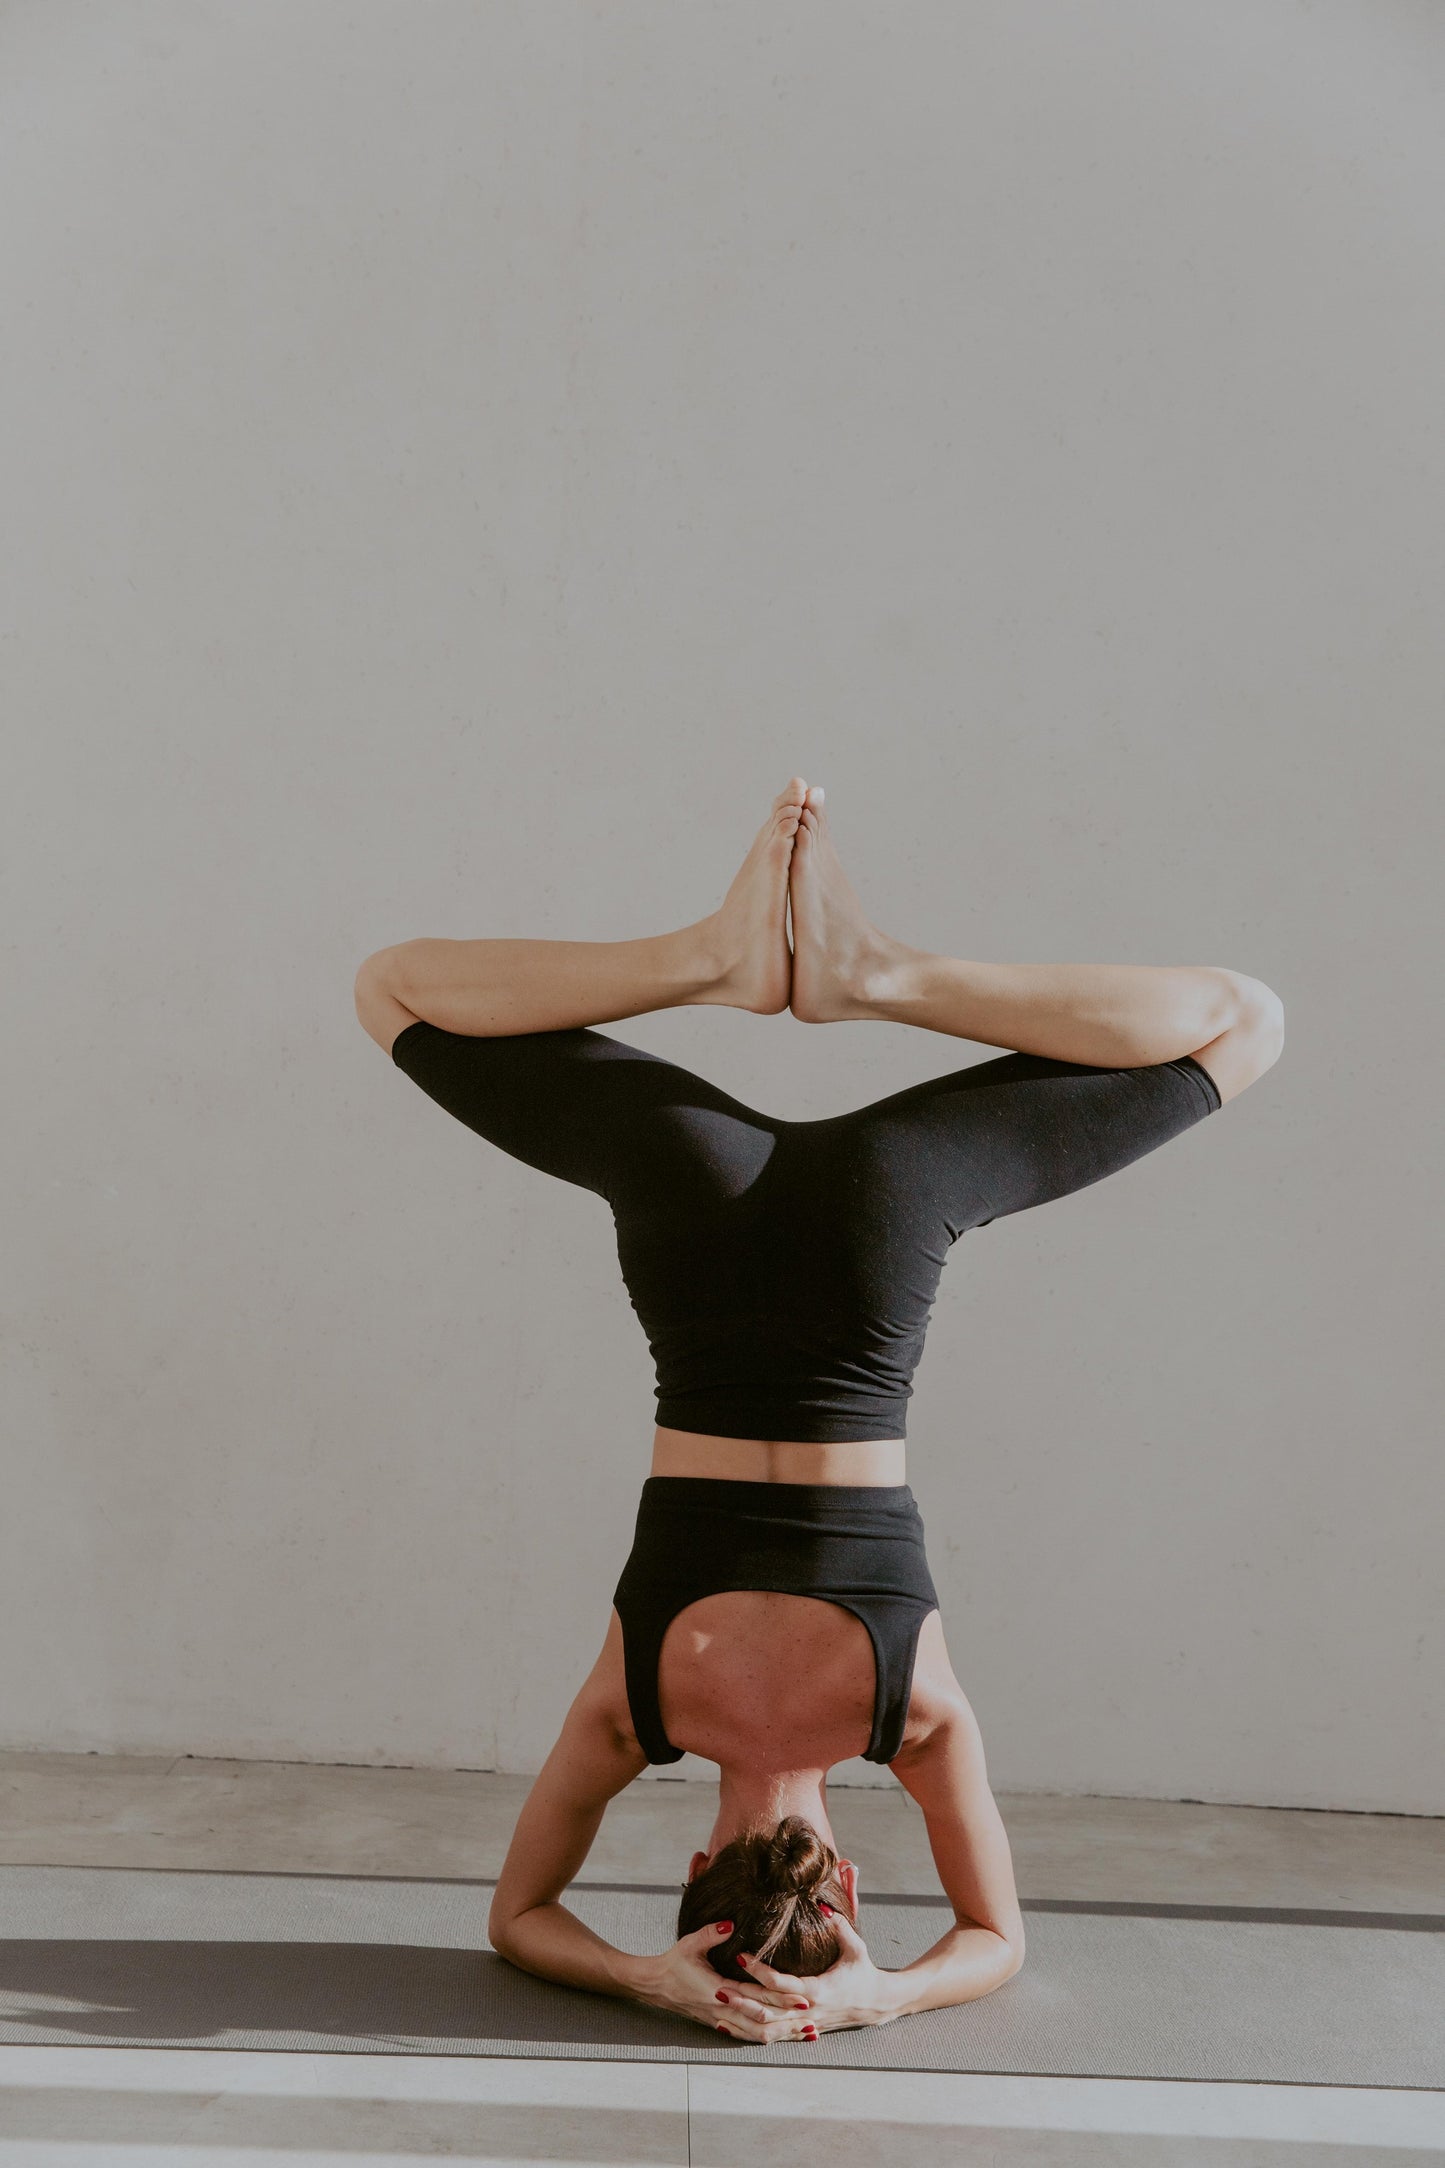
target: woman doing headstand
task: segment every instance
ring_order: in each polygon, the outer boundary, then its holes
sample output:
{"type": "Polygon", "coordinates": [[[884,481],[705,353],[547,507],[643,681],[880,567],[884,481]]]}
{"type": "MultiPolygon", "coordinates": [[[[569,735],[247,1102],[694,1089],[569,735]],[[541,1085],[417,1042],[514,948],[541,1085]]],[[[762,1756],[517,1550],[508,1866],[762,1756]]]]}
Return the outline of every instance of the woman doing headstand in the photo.
{"type": "Polygon", "coordinates": [[[947,1249],[965,1232],[1099,1181],[1191,1127],[1258,1078],[1281,1052],[1282,1004],[1261,981],[1221,967],[979,964],[913,950],[870,924],[837,859],[820,791],[795,776],[780,795],[718,911],[678,932],[627,942],[417,939],[376,952],[356,974],[359,1019],[400,1068],[453,1116],[511,1155],[606,1199],[616,1224],[619,1262],[657,1367],[653,1461],[603,1647],[523,1808],[491,1909],[492,1944],[520,1967],[572,1985],[633,1997],[759,2042],[806,2037],[987,1994],[1020,1968],[1024,1942],[1006,1835],[989,1787],[977,1723],[948,1661],[915,1498],[905,1482],[906,1408],[947,1249]],[[1011,1051],[833,1118],[793,1123],[757,1111],[684,1069],[592,1028],[655,1009],[698,1002],[824,1021],[891,1019],[1011,1051]],[[646,1766],[690,1751],[719,1764],[719,1809],[707,1851],[693,1855],[674,1949],[653,1958],[613,1950],[559,1902],[584,1860],[608,1802],[646,1766]],[[886,1763],[921,1807],[955,1925],[912,1966],[879,1972],[857,1932],[857,1871],[834,1850],[825,1797],[828,1769],[855,1754],[886,1763]]]}

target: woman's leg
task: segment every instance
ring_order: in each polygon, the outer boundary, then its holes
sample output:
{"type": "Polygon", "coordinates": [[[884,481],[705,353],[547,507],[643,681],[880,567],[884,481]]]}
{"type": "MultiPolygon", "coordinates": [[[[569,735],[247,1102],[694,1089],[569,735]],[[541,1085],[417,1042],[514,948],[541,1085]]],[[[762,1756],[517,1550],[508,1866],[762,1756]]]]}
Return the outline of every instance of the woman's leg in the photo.
{"type": "Polygon", "coordinates": [[[1271,1065],[1282,1045],[1282,1003],[1264,983],[1225,968],[1092,964],[988,964],[935,955],[883,935],[868,919],[837,857],[820,788],[808,791],[791,856],[792,1011],[805,1022],[883,1018],[1054,1060],[1111,1067],[1153,1065],[1191,1054],[1209,1070],[1224,1100],[1230,1098],[1271,1065]]]}
{"type": "Polygon", "coordinates": [[[677,932],[627,941],[417,938],[378,951],[361,965],[356,982],[357,1013],[372,1036],[387,1049],[405,1025],[420,1018],[456,1034],[506,1036],[602,1024],[670,1006],[712,1003],[774,1014],[788,1007],[792,973],[786,926],[788,871],[806,788],[803,778],[794,777],[780,794],[718,910],[677,932]]]}

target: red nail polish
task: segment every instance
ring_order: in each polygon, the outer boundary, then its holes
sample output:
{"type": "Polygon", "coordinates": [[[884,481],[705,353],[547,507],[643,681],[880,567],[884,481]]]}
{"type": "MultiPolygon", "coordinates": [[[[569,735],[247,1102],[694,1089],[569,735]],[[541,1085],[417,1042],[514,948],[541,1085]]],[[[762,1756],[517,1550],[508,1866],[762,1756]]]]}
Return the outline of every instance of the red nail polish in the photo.
{"type": "Polygon", "coordinates": [[[794,2005],[795,2009],[803,2010],[810,2006],[805,2002],[799,2002],[794,2005]]]}
{"type": "Polygon", "coordinates": [[[825,1902],[819,1901],[818,1909],[826,1916],[832,1916],[833,1908],[825,1902]]]}
{"type": "Polygon", "coordinates": [[[715,1999],[724,2004],[728,2003],[729,1999],[728,1995],[722,1991],[717,1991],[715,1999]]]}
{"type": "Polygon", "coordinates": [[[725,2025],[718,2023],[716,2027],[718,2031],[726,2036],[731,2037],[729,2030],[725,2025]]]}
{"type": "Polygon", "coordinates": [[[733,1923],[729,1921],[715,1923],[717,1932],[722,1935],[729,1935],[733,1930],[733,1923]]]}

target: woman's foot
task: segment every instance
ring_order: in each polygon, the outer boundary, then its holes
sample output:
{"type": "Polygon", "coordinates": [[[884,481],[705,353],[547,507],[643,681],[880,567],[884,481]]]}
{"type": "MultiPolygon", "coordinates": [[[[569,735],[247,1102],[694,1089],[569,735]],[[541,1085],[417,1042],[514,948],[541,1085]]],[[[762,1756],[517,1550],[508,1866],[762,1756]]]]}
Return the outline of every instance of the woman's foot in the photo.
{"type": "Polygon", "coordinates": [[[805,779],[794,776],[779,795],[718,910],[700,927],[717,973],[712,985],[696,999],[773,1015],[789,1008],[793,963],[786,936],[789,870],[806,794],[805,779]]]}
{"type": "Polygon", "coordinates": [[[897,959],[900,947],[871,925],[843,869],[831,838],[822,787],[807,790],[793,847],[789,874],[792,923],[792,1013],[805,1022],[823,1022],[878,1016],[876,1001],[889,968],[897,959]]]}

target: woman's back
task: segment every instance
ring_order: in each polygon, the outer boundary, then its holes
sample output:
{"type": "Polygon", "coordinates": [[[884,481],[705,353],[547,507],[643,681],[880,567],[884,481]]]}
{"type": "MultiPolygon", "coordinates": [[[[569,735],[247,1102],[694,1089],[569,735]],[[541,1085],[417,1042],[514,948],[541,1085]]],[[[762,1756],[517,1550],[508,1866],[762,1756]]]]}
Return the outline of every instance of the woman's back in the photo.
{"type": "Polygon", "coordinates": [[[822,1770],[864,1753],[872,1730],[875,1693],[875,1659],[869,1631],[858,1617],[835,1604],[812,1597],[761,1591],[731,1591],[704,1597],[677,1616],[667,1628],[658,1669],[658,1696],[666,1733],[675,1746],[726,1767],[822,1770]]]}

